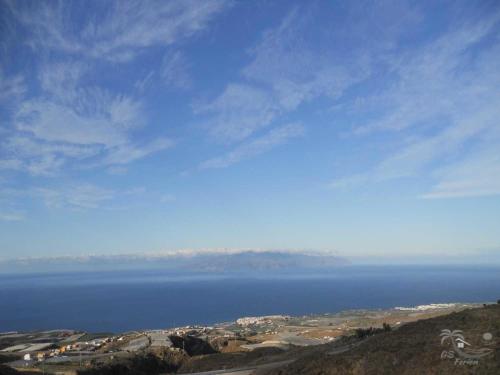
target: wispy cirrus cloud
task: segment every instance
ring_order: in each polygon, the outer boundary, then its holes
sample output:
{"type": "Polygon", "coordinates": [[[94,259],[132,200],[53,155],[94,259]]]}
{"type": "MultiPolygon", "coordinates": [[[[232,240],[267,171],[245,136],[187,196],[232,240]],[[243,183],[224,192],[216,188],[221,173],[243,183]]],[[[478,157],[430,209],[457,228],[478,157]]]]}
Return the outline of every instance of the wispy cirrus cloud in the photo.
{"type": "Polygon", "coordinates": [[[500,46],[497,32],[500,16],[497,12],[473,22],[464,23],[444,33],[435,40],[400,56],[395,60],[390,60],[392,75],[388,78],[392,84],[375,96],[361,96],[353,103],[363,103],[355,111],[367,113],[375,119],[354,128],[353,135],[363,138],[378,133],[397,133],[400,144],[395,151],[384,157],[371,170],[350,176],[341,177],[330,183],[333,188],[349,188],[369,182],[377,182],[404,177],[422,177],[431,180],[430,192],[421,195],[428,198],[455,197],[498,194],[495,176],[486,177],[497,169],[498,158],[492,157],[500,148],[500,139],[493,134],[498,134],[500,111],[500,95],[497,88],[500,83],[500,74],[495,62],[500,58],[500,46]],[[482,153],[485,148],[490,150],[487,157],[482,153]],[[484,43],[493,38],[494,43],[484,43]]]}
{"type": "Polygon", "coordinates": [[[445,120],[459,118],[464,110],[474,110],[490,92],[493,81],[482,88],[482,84],[492,78],[496,81],[496,74],[491,70],[486,70],[481,61],[490,51],[480,50],[476,62],[473,56],[476,45],[487,37],[494,29],[499,20],[497,14],[487,19],[482,19],[472,24],[463,25],[442,35],[438,39],[411,51],[401,54],[396,58],[387,57],[387,61],[393,73],[389,87],[375,96],[364,97],[364,106],[378,108],[377,120],[356,127],[355,133],[364,134],[381,130],[401,130],[430,121],[439,116],[446,116],[445,120]]]}
{"type": "Polygon", "coordinates": [[[244,77],[265,87],[272,93],[280,107],[284,111],[292,111],[300,105],[320,96],[324,96],[334,99],[339,97],[345,89],[367,77],[369,70],[368,61],[356,52],[342,57],[335,56],[328,48],[323,48],[322,42],[328,44],[331,40],[323,41],[319,38],[315,40],[316,35],[306,36],[307,32],[314,21],[314,15],[308,11],[301,13],[298,9],[294,9],[285,18],[278,27],[265,31],[260,41],[249,53],[252,57],[252,61],[241,71],[244,77]]]}
{"type": "MultiPolygon", "coordinates": [[[[332,40],[324,39],[318,44],[322,36],[308,33],[314,21],[314,14],[308,11],[301,13],[300,9],[296,8],[289,12],[279,25],[264,31],[255,46],[248,51],[250,62],[243,67],[240,72],[241,79],[228,83],[222,92],[210,102],[195,106],[196,113],[206,116],[205,125],[212,139],[225,144],[240,142],[252,137],[264,128],[274,128],[269,134],[280,133],[280,128],[275,128],[280,123],[286,122],[283,118],[295,113],[300,107],[320,98],[326,98],[333,101],[342,96],[345,90],[366,78],[369,73],[368,60],[357,51],[342,57],[337,57],[327,48],[332,40]]],[[[222,158],[216,158],[203,165],[227,165],[232,164],[243,158],[239,157],[240,153],[251,154],[244,146],[237,146],[234,151],[222,158]]],[[[259,144],[263,139],[258,137],[245,142],[249,145],[259,144]]],[[[272,142],[266,147],[273,147],[272,142]]]]}
{"type": "Polygon", "coordinates": [[[38,68],[38,77],[39,84],[45,96],[55,100],[58,102],[70,104],[77,100],[81,90],[80,84],[83,77],[86,73],[90,73],[91,69],[91,65],[82,61],[77,61],[70,58],[61,61],[43,62],[38,68]]]}
{"type": "Polygon", "coordinates": [[[34,48],[43,47],[63,52],[67,54],[80,55],[117,62],[129,61],[148,48],[154,46],[168,46],[192,36],[206,27],[213,17],[227,7],[228,2],[223,0],[208,0],[201,3],[195,0],[177,1],[151,1],[147,5],[140,1],[132,0],[130,1],[111,1],[107,2],[91,1],[84,4],[63,1],[51,2],[10,3],[9,10],[12,16],[33,34],[28,43],[34,48]],[[80,17],[88,13],[82,12],[82,7],[93,10],[83,21],[80,17]]]}
{"type": "Polygon", "coordinates": [[[10,157],[12,169],[24,170],[35,175],[49,175],[58,172],[62,166],[68,163],[81,163],[86,161],[86,165],[113,164],[126,164],[172,146],[173,142],[165,138],[160,138],[142,146],[137,146],[130,136],[131,131],[144,126],[146,116],[143,114],[140,103],[130,98],[121,96],[115,97],[106,93],[98,96],[101,100],[94,106],[95,97],[83,93],[74,105],[58,102],[54,100],[38,99],[23,102],[14,116],[15,127],[1,145],[3,149],[10,157]]]}
{"type": "Polygon", "coordinates": [[[171,147],[173,142],[163,137],[145,144],[143,149],[133,141],[132,132],[145,127],[148,119],[141,101],[129,96],[86,84],[81,77],[92,72],[89,64],[78,62],[70,59],[54,63],[44,63],[40,67],[38,76],[41,90],[40,95],[31,99],[21,100],[12,114],[12,127],[8,128],[5,139],[0,145],[7,156],[0,164],[0,168],[27,172],[33,175],[53,175],[61,171],[63,167],[73,164],[93,165],[112,164],[126,164],[171,147]]]}
{"type": "Polygon", "coordinates": [[[294,123],[274,128],[262,136],[255,138],[248,142],[243,143],[231,151],[224,155],[205,161],[199,165],[201,169],[225,168],[244,160],[251,158],[269,151],[275,147],[286,143],[292,139],[302,136],[304,133],[304,128],[301,124],[294,123]]]}
{"type": "MultiPolygon", "coordinates": [[[[116,1],[107,2],[91,1],[85,4],[70,1],[8,2],[3,3],[1,21],[4,30],[16,36],[2,38],[4,48],[13,54],[19,44],[30,47],[34,55],[35,81],[30,84],[39,87],[26,97],[26,81],[21,75],[5,75],[0,69],[0,101],[5,97],[15,102],[7,114],[9,119],[2,131],[5,135],[1,143],[0,168],[27,172],[33,175],[53,176],[68,166],[75,165],[79,167],[124,165],[172,147],[174,141],[165,136],[139,142],[134,141],[136,133],[149,125],[149,117],[143,101],[138,98],[147,84],[148,78],[134,87],[137,93],[113,89],[108,85],[104,88],[96,78],[104,67],[130,62],[151,48],[175,46],[206,29],[212,19],[230,4],[224,0],[209,0],[202,3],[195,1],[156,1],[146,4],[134,0],[126,2],[116,1]]],[[[180,52],[174,52],[164,59],[163,65],[159,64],[157,73],[169,84],[182,88],[189,87],[190,79],[184,68],[189,64],[180,52]]]]}

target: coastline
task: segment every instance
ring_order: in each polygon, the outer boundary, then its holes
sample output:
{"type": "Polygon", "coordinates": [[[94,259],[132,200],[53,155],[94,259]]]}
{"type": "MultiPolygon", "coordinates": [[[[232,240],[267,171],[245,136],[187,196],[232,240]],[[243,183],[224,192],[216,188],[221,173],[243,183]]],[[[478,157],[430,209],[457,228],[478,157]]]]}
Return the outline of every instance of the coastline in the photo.
{"type": "Polygon", "coordinates": [[[159,329],[149,329],[117,333],[95,333],[72,330],[56,330],[29,332],[0,332],[0,355],[9,358],[8,366],[16,368],[47,366],[62,366],[77,367],[84,363],[103,363],[118,358],[126,358],[150,351],[166,350],[182,352],[188,350],[189,355],[220,353],[247,353],[256,350],[277,350],[286,352],[295,348],[309,348],[354,339],[384,331],[397,330],[407,324],[424,319],[429,319],[483,306],[483,303],[437,303],[425,305],[396,307],[388,309],[357,309],[345,310],[335,313],[311,314],[299,316],[281,315],[242,317],[234,321],[217,323],[212,325],[192,325],[159,329]],[[186,349],[186,345],[195,349],[186,349]]]}

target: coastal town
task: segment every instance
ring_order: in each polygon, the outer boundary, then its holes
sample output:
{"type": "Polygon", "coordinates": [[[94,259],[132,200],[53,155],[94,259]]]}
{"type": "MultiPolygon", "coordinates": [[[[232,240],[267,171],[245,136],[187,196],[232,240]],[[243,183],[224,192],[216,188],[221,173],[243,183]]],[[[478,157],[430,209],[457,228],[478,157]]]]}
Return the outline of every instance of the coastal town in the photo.
{"type": "Polygon", "coordinates": [[[244,353],[264,349],[286,351],[298,347],[306,347],[335,342],[341,338],[353,336],[364,330],[373,329],[395,329],[407,323],[422,319],[430,318],[480,306],[479,304],[436,304],[373,310],[351,310],[332,314],[328,313],[302,316],[275,315],[256,317],[243,317],[231,322],[220,323],[209,326],[196,325],[155,330],[132,331],[118,334],[106,333],[91,333],[74,330],[54,330],[35,332],[8,332],[0,333],[0,357],[6,366],[19,370],[72,375],[83,369],[93,368],[111,363],[149,352],[159,352],[188,357],[218,353],[244,353]]]}

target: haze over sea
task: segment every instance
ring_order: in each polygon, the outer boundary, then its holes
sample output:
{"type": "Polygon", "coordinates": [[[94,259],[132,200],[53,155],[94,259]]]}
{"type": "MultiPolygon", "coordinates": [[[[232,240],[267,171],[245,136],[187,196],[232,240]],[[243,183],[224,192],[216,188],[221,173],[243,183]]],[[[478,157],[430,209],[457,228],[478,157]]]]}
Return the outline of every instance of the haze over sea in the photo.
{"type": "Polygon", "coordinates": [[[339,267],[330,273],[302,275],[287,273],[272,276],[268,273],[254,274],[195,275],[191,274],[177,275],[156,270],[101,272],[88,272],[0,275],[0,332],[16,330],[20,331],[63,328],[84,330],[92,332],[119,332],[138,329],[158,328],[229,321],[244,316],[275,314],[299,315],[313,313],[337,312],[348,309],[361,309],[384,308],[446,302],[479,302],[496,301],[500,296],[500,266],[399,266],[353,266],[339,267]]]}

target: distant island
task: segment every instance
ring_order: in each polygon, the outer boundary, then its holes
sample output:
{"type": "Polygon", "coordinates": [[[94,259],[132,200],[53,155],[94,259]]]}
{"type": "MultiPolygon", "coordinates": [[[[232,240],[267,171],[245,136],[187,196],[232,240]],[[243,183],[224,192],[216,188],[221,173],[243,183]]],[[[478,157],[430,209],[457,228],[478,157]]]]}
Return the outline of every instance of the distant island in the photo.
{"type": "Polygon", "coordinates": [[[313,252],[268,251],[247,250],[235,251],[215,251],[199,252],[187,251],[181,251],[147,254],[97,255],[66,256],[50,257],[29,257],[0,260],[0,272],[6,273],[15,272],[51,272],[63,270],[68,271],[82,271],[89,270],[94,271],[111,269],[115,270],[146,269],[158,269],[180,273],[219,273],[223,272],[228,273],[267,271],[279,272],[324,270],[334,267],[351,264],[346,258],[326,253],[313,252]]]}

